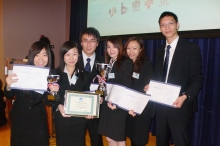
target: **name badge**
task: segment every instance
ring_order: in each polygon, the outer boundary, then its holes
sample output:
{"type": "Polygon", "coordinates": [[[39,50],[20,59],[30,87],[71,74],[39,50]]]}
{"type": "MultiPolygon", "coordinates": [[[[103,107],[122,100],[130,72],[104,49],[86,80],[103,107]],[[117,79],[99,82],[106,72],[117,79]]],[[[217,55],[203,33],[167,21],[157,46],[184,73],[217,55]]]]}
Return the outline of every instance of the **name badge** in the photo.
{"type": "Polygon", "coordinates": [[[132,77],[138,79],[139,79],[139,73],[133,72],[132,77]]]}
{"type": "Polygon", "coordinates": [[[77,76],[73,75],[70,81],[71,84],[75,85],[76,82],[78,78],[77,76]]]}
{"type": "Polygon", "coordinates": [[[111,79],[115,78],[115,74],[113,73],[109,73],[108,76],[109,79],[111,79]]]}

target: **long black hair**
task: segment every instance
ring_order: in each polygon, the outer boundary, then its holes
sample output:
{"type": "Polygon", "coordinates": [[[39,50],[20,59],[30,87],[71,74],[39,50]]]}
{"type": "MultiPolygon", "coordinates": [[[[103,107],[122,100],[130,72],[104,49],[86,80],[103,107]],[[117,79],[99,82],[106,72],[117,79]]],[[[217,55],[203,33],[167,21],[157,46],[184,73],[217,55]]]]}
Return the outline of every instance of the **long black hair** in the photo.
{"type": "MultiPolygon", "coordinates": [[[[76,42],[72,41],[67,41],[63,43],[60,49],[59,55],[60,57],[60,61],[58,69],[60,74],[63,73],[65,66],[66,65],[64,61],[64,57],[66,53],[70,50],[74,48],[77,49],[79,55],[79,46],[76,42]]],[[[75,71],[78,73],[82,71],[81,67],[79,66],[81,66],[79,60],[78,60],[75,66],[75,71]]]]}
{"type": "Polygon", "coordinates": [[[141,67],[145,60],[147,60],[147,56],[146,55],[144,46],[143,41],[141,38],[137,37],[132,37],[130,38],[129,38],[124,47],[123,53],[124,57],[125,55],[128,59],[129,57],[127,53],[127,48],[130,42],[132,41],[136,41],[139,45],[141,50],[135,61],[134,63],[133,61],[134,66],[133,71],[137,73],[139,73],[141,67]]]}
{"type": "Polygon", "coordinates": [[[119,51],[117,56],[116,67],[117,71],[121,66],[123,61],[123,47],[122,42],[120,37],[116,36],[111,36],[107,38],[106,43],[106,47],[105,58],[106,58],[105,62],[108,63],[109,63],[110,59],[111,59],[107,51],[107,43],[110,42],[114,45],[114,48],[115,46],[118,50],[119,51]]]}

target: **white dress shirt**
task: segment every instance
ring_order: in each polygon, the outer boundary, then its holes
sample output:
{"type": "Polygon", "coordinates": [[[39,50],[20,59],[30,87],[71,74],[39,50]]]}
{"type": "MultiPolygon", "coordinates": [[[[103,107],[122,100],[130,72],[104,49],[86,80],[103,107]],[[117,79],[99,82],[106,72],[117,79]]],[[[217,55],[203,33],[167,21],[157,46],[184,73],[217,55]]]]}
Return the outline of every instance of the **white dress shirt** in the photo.
{"type": "Polygon", "coordinates": [[[171,46],[170,51],[169,59],[167,72],[166,77],[165,83],[166,82],[167,83],[168,76],[170,67],[172,60],[176,47],[177,43],[179,39],[179,36],[177,36],[175,40],[170,44],[169,44],[166,42],[165,50],[164,59],[165,59],[167,47],[169,45],[171,46]]]}

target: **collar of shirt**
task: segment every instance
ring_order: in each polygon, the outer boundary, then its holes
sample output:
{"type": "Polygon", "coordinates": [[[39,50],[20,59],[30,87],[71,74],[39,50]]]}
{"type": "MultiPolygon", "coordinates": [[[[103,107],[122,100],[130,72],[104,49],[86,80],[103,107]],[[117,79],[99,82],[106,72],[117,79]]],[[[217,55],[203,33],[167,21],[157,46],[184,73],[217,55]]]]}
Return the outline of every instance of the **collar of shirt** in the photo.
{"type": "Polygon", "coordinates": [[[165,60],[167,46],[170,45],[171,46],[170,50],[169,61],[168,65],[167,74],[165,82],[167,83],[168,76],[170,67],[174,53],[177,45],[178,39],[179,41],[179,36],[177,36],[175,40],[170,44],[169,45],[166,41],[166,44],[164,58],[165,60]]]}
{"type": "Polygon", "coordinates": [[[87,60],[85,59],[90,58],[91,59],[90,62],[91,70],[92,70],[95,60],[96,56],[95,51],[92,56],[88,57],[82,50],[82,54],[84,66],[85,68],[85,64],[86,66],[87,60]]]}
{"type": "Polygon", "coordinates": [[[175,40],[170,44],[169,45],[166,41],[166,45],[165,50],[166,51],[168,45],[172,46],[171,47],[170,50],[170,54],[172,50],[173,54],[176,48],[177,43],[179,39],[179,36],[177,36],[175,40]]]}
{"type": "Polygon", "coordinates": [[[111,58],[109,62],[109,65],[112,67],[117,60],[117,58],[114,60],[111,58]]]}
{"type": "MultiPolygon", "coordinates": [[[[66,67],[65,65],[64,71],[67,75],[68,76],[68,80],[71,86],[71,79],[72,79],[68,72],[67,68],[66,67]]],[[[74,76],[75,74],[75,70],[73,74],[74,76]]]]}

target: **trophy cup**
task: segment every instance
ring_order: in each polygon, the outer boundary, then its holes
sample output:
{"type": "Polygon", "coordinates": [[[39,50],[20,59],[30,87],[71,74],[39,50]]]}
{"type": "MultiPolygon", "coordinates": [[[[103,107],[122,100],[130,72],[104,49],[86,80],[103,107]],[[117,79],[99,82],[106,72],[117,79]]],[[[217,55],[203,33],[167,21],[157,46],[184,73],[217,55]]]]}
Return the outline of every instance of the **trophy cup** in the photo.
{"type": "MultiPolygon", "coordinates": [[[[50,95],[49,93],[47,97],[48,101],[56,101],[60,100],[60,97],[58,93],[54,91],[50,91],[50,95]]],[[[48,85],[49,84],[57,84],[57,83],[60,78],[60,76],[58,75],[51,75],[47,76],[48,85]]]]}
{"type": "Polygon", "coordinates": [[[107,93],[105,79],[110,71],[111,71],[111,68],[109,64],[101,63],[96,63],[98,71],[100,75],[101,83],[99,85],[98,90],[95,91],[95,93],[97,93],[101,95],[103,97],[105,97],[107,93]]]}

